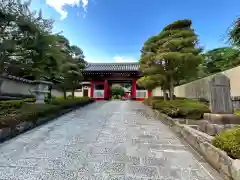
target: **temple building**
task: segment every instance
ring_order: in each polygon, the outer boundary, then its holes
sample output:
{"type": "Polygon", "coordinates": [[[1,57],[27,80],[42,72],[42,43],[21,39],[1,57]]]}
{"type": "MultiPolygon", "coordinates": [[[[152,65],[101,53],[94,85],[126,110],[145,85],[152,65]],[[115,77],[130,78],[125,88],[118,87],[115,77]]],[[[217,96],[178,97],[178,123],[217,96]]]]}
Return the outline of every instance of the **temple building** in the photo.
{"type": "Polygon", "coordinates": [[[81,96],[86,96],[91,97],[97,100],[110,100],[112,97],[111,88],[113,84],[130,84],[131,86],[129,94],[132,100],[142,100],[150,96],[150,92],[138,86],[136,82],[138,78],[140,78],[139,63],[89,63],[84,70],[83,74],[84,76],[84,80],[82,83],[82,88],[78,90],[81,96]]]}

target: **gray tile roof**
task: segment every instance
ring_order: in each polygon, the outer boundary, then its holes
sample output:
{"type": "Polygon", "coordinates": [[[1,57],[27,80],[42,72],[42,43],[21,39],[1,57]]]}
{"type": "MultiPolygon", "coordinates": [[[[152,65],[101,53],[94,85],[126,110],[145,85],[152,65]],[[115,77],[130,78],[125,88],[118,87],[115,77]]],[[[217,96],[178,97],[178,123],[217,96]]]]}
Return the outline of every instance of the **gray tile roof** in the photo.
{"type": "Polygon", "coordinates": [[[137,63],[89,63],[85,69],[84,71],[86,72],[87,71],[139,71],[139,64],[137,63]]]}

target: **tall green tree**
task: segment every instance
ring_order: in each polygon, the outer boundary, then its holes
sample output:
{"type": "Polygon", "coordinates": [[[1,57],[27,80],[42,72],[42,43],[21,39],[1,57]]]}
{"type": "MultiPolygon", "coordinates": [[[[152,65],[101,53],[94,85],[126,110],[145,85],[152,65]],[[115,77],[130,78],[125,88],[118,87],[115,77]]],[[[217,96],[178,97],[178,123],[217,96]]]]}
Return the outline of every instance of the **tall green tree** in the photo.
{"type": "Polygon", "coordinates": [[[35,42],[42,36],[47,34],[51,32],[53,22],[54,21],[42,18],[42,14],[40,10],[38,15],[36,11],[31,12],[29,8],[31,1],[26,1],[22,2],[17,0],[0,0],[0,32],[1,64],[1,72],[10,73],[14,75],[20,76],[26,74],[26,72],[31,71],[33,65],[33,58],[32,56],[37,54],[34,48],[34,44],[38,44],[35,42]]]}
{"type": "MultiPolygon", "coordinates": [[[[162,90],[169,89],[170,99],[173,99],[174,91],[174,85],[179,83],[180,80],[188,78],[196,74],[198,66],[203,60],[203,58],[200,54],[202,49],[198,46],[198,38],[191,26],[192,26],[192,20],[179,20],[168,25],[157,35],[152,37],[146,41],[143,47],[143,53],[140,60],[140,65],[144,76],[146,81],[151,81],[151,87],[155,85],[161,85],[162,90]]],[[[144,79],[141,79],[141,80],[143,84],[144,79]]]]}
{"type": "Polygon", "coordinates": [[[66,55],[66,58],[64,62],[62,63],[61,68],[61,85],[59,85],[63,88],[65,99],[66,97],[66,91],[69,90],[72,92],[72,98],[74,98],[74,93],[76,88],[78,88],[80,83],[83,79],[83,77],[82,72],[86,65],[86,61],[84,59],[85,57],[82,50],[77,46],[75,45],[71,46],[68,40],[63,36],[59,36],[60,38],[60,47],[62,48],[62,52],[66,55]]]}
{"type": "Polygon", "coordinates": [[[165,93],[166,90],[168,85],[166,81],[166,78],[163,66],[161,64],[163,61],[155,59],[158,51],[159,46],[158,45],[159,37],[157,36],[152,36],[145,42],[141,51],[142,52],[141,57],[139,62],[140,64],[140,70],[142,75],[143,75],[137,82],[139,86],[143,87],[148,90],[151,91],[157,87],[160,86],[165,93]]]}
{"type": "Polygon", "coordinates": [[[240,50],[237,48],[227,47],[223,47],[221,48],[217,48],[209,51],[204,54],[204,64],[207,68],[209,74],[215,73],[226,70],[230,68],[232,68],[240,64],[240,50]]]}
{"type": "Polygon", "coordinates": [[[71,90],[74,97],[74,91],[77,87],[82,79],[82,71],[86,64],[83,52],[79,47],[70,45],[69,40],[63,36],[58,34],[52,34],[53,21],[50,19],[44,19],[42,16],[42,11],[31,11],[30,8],[31,1],[11,0],[0,0],[0,74],[4,73],[22,77],[33,80],[40,79],[51,81],[56,83],[65,90],[71,90]]]}
{"type": "Polygon", "coordinates": [[[240,17],[238,17],[234,22],[232,26],[231,26],[229,31],[228,34],[228,39],[231,44],[231,45],[235,46],[240,47],[240,17]]]}
{"type": "Polygon", "coordinates": [[[113,84],[115,85],[112,85],[112,96],[115,97],[120,96],[124,96],[125,95],[124,90],[124,89],[121,85],[117,84],[113,84]]]}
{"type": "Polygon", "coordinates": [[[201,50],[198,46],[198,38],[191,26],[192,26],[192,20],[178,20],[169,25],[165,27],[159,35],[160,40],[159,41],[159,46],[161,47],[157,53],[156,58],[162,60],[163,62],[161,65],[163,66],[166,78],[169,83],[169,87],[170,99],[173,99],[174,89],[174,85],[178,83],[181,79],[188,78],[196,74],[198,65],[202,62],[203,58],[200,54],[201,50]]]}

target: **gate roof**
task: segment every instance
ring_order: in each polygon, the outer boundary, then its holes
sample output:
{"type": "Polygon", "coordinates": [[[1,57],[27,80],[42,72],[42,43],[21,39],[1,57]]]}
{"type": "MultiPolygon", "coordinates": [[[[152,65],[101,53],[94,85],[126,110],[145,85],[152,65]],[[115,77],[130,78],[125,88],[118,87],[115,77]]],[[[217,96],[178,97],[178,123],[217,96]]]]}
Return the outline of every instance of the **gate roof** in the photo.
{"type": "Polygon", "coordinates": [[[87,72],[103,71],[114,72],[118,71],[119,73],[119,71],[124,72],[139,71],[139,64],[137,63],[89,63],[86,67],[84,71],[87,72]]]}

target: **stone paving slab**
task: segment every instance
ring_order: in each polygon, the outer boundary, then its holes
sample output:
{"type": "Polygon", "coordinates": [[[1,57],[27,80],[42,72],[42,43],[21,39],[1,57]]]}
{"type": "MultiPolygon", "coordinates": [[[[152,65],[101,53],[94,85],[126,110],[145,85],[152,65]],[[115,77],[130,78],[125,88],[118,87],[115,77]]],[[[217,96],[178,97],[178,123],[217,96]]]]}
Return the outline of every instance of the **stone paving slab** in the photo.
{"type": "Polygon", "coordinates": [[[203,166],[206,162],[198,160],[198,156],[192,152],[190,148],[171,132],[169,128],[157,120],[152,117],[146,116],[143,112],[146,107],[142,103],[127,101],[102,101],[90,105],[65,115],[45,125],[32,130],[0,145],[0,180],[78,180],[82,179],[87,180],[222,180],[211,167],[207,167],[203,166]]]}

